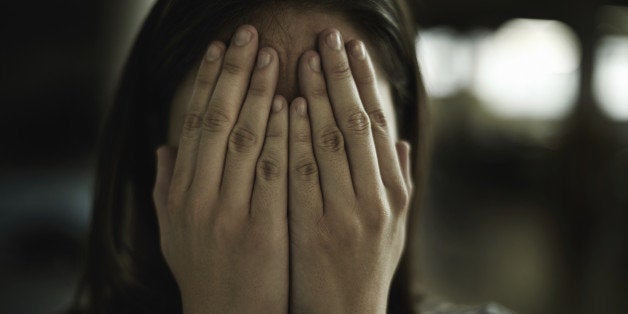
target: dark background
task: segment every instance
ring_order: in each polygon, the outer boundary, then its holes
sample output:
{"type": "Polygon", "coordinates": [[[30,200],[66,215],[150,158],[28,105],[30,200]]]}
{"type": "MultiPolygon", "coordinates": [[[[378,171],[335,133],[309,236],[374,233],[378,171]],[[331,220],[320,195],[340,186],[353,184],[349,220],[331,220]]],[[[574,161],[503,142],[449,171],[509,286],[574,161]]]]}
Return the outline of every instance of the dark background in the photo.
{"type": "MultiPolygon", "coordinates": [[[[483,99],[472,92],[474,86],[465,86],[447,94],[432,95],[431,107],[434,150],[427,205],[422,214],[420,250],[424,289],[435,297],[469,304],[495,301],[522,313],[628,313],[628,171],[628,118],[617,119],[604,111],[593,89],[600,44],[606,36],[628,36],[626,8],[628,1],[584,1],[423,0],[414,7],[423,33],[470,41],[480,30],[489,37],[515,18],[558,20],[572,32],[579,47],[578,84],[569,112],[550,119],[521,116],[500,117],[487,110],[483,99]]],[[[70,301],[78,276],[91,203],[95,144],[102,117],[112,97],[116,79],[128,47],[151,1],[5,1],[0,12],[0,61],[0,270],[0,313],[47,313],[62,310],[70,301]]],[[[628,74],[618,84],[628,90],[628,74]]]]}

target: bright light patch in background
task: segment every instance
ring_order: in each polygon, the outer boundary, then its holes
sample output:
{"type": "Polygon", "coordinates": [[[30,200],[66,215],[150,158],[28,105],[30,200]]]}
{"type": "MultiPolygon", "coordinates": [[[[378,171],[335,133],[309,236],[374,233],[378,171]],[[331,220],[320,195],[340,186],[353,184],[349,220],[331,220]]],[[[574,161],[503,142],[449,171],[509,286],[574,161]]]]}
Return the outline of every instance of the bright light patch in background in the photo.
{"type": "Polygon", "coordinates": [[[446,28],[435,28],[422,31],[417,41],[417,53],[427,91],[429,96],[439,98],[451,96],[468,87],[471,81],[473,65],[473,47],[471,39],[462,36],[456,33],[452,29],[446,28]]]}
{"type": "Polygon", "coordinates": [[[597,100],[600,104],[604,112],[614,120],[628,120],[628,36],[607,36],[600,41],[596,55],[595,63],[594,82],[594,94],[597,100]]]}
{"type": "Polygon", "coordinates": [[[580,46],[576,36],[570,28],[561,22],[545,20],[516,19],[506,23],[494,34],[485,38],[479,45],[477,65],[474,83],[474,92],[490,112],[498,116],[506,118],[555,119],[563,117],[569,112],[577,99],[579,86],[579,69],[581,58],[580,46]]]}

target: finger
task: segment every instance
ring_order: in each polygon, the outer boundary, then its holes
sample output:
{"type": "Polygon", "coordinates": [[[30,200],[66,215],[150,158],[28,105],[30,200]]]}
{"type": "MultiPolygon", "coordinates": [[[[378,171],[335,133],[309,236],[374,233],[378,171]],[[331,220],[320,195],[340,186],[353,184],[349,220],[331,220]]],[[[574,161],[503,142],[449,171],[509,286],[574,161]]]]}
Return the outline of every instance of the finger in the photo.
{"type": "Polygon", "coordinates": [[[336,30],[331,29],[323,32],[319,39],[319,48],[330,100],[337,123],[345,138],[348,158],[355,190],[358,198],[368,198],[378,195],[377,191],[383,187],[378,166],[376,152],[371,133],[370,122],[361,102],[358,90],[354,81],[350,66],[340,33],[336,30]]]}
{"type": "Polygon", "coordinates": [[[296,225],[319,220],[323,215],[323,202],[320,185],[318,168],[312,145],[312,140],[310,124],[308,116],[308,110],[305,99],[298,98],[293,101],[290,111],[289,170],[289,215],[291,223],[296,225]]]}
{"type": "Polygon", "coordinates": [[[406,213],[412,199],[414,188],[411,173],[410,146],[406,141],[402,141],[395,144],[399,160],[404,176],[403,186],[402,188],[389,191],[389,199],[393,208],[395,208],[397,213],[406,213]]]}
{"type": "Polygon", "coordinates": [[[257,51],[258,36],[254,27],[246,25],[238,28],[225,55],[221,70],[214,90],[203,116],[201,137],[199,143],[198,158],[194,181],[194,194],[206,195],[213,189],[218,190],[223,171],[228,138],[232,128],[236,121],[245,97],[257,51]]]}
{"type": "Polygon", "coordinates": [[[212,42],[201,62],[185,118],[179,142],[178,153],[174,171],[172,191],[176,196],[185,193],[193,181],[197,158],[198,143],[201,133],[202,118],[205,111],[210,96],[213,92],[221,66],[221,61],[224,53],[225,47],[222,42],[212,42]]]}
{"type": "Polygon", "coordinates": [[[366,50],[364,43],[357,40],[352,40],[347,46],[349,53],[349,58],[354,79],[363,105],[369,117],[379,167],[382,180],[385,187],[389,188],[394,188],[403,182],[403,176],[396,153],[395,144],[387,122],[388,118],[384,113],[380,96],[376,84],[376,77],[372,61],[366,50]]]}
{"type": "Polygon", "coordinates": [[[399,161],[403,173],[405,185],[408,190],[412,194],[414,187],[412,175],[411,158],[411,147],[409,143],[405,141],[401,141],[396,144],[396,150],[399,157],[399,161]]]}
{"type": "Polygon", "coordinates": [[[155,205],[156,212],[159,224],[161,229],[170,222],[167,204],[168,204],[168,198],[172,175],[173,175],[176,156],[176,152],[172,148],[165,146],[160,146],[156,152],[157,161],[156,178],[155,185],[153,191],[153,198],[155,205]]]}
{"type": "MultiPolygon", "coordinates": [[[[269,47],[260,49],[256,67],[253,73],[247,95],[236,123],[230,134],[225,165],[222,180],[221,195],[223,199],[238,208],[250,209],[251,194],[255,177],[255,169],[264,141],[269,114],[271,110],[278,77],[278,59],[276,51],[269,47]]],[[[279,98],[274,99],[279,102],[284,101],[279,98]]]]}
{"type": "Polygon", "coordinates": [[[346,153],[343,135],[337,126],[328,96],[324,78],[320,65],[320,56],[314,51],[307,51],[302,57],[299,67],[299,81],[301,90],[306,99],[312,133],[314,152],[319,171],[319,178],[325,205],[340,206],[334,208],[341,208],[354,205],[355,197],[355,192],[346,153]]]}
{"type": "Polygon", "coordinates": [[[288,182],[288,112],[286,100],[281,96],[276,96],[273,103],[272,112],[270,115],[262,152],[257,162],[256,174],[251,203],[251,217],[268,225],[285,222],[287,213],[288,191],[287,192],[288,182]]]}

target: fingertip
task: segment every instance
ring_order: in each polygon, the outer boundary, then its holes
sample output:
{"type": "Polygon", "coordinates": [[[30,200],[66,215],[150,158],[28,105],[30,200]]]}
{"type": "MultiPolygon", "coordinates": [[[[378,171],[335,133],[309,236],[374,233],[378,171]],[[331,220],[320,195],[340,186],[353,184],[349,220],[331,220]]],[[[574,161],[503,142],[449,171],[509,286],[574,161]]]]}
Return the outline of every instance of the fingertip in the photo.
{"type": "Polygon", "coordinates": [[[310,72],[320,73],[322,71],[321,62],[320,56],[318,52],[313,50],[309,50],[305,52],[304,52],[301,57],[301,69],[310,72]]]}
{"type": "Polygon", "coordinates": [[[281,95],[275,95],[272,106],[271,115],[269,119],[266,134],[266,138],[272,138],[285,139],[288,135],[288,128],[289,126],[287,110],[283,109],[288,106],[285,98],[281,95]]]}
{"type": "Polygon", "coordinates": [[[330,28],[326,28],[322,30],[319,34],[319,38],[322,40],[326,38],[325,36],[326,36],[333,33],[340,33],[340,32],[337,28],[331,27],[330,28]]]}
{"type": "Polygon", "coordinates": [[[339,30],[335,28],[327,28],[320,33],[319,40],[319,49],[326,47],[331,50],[338,51],[342,49],[342,45],[343,41],[341,34],[339,30]]]}
{"type": "Polygon", "coordinates": [[[216,40],[211,43],[215,45],[220,49],[224,54],[224,52],[227,48],[227,44],[224,42],[220,40],[216,40]]]}
{"type": "Polygon", "coordinates": [[[322,70],[320,56],[317,54],[313,54],[308,60],[308,65],[311,71],[318,73],[320,73],[322,70]]]}
{"type": "Polygon", "coordinates": [[[401,144],[404,148],[407,153],[410,153],[412,148],[411,144],[408,142],[404,140],[400,141],[401,144]]]}
{"type": "Polygon", "coordinates": [[[409,143],[408,143],[404,141],[399,141],[395,143],[395,147],[397,151],[397,153],[398,159],[404,173],[405,174],[407,168],[409,156],[409,151],[410,147],[409,143]]]}
{"type": "Polygon", "coordinates": [[[223,56],[224,52],[226,49],[226,45],[220,41],[212,41],[208,47],[206,55],[206,60],[210,62],[213,62],[219,60],[223,56]]]}
{"type": "Polygon", "coordinates": [[[301,97],[298,97],[293,100],[292,104],[293,112],[297,114],[299,116],[303,117],[307,116],[307,102],[305,98],[301,97]]]}
{"type": "Polygon", "coordinates": [[[239,25],[238,30],[247,30],[252,32],[254,36],[256,36],[258,35],[258,31],[257,31],[256,27],[250,24],[244,24],[240,26],[239,25]]]}
{"type": "MultiPolygon", "coordinates": [[[[276,65],[279,63],[274,61],[278,59],[278,55],[275,49],[271,47],[264,47],[259,50],[258,54],[257,65],[257,69],[263,69],[270,65],[276,65]]],[[[272,67],[276,69],[276,66],[272,67]]]]}
{"type": "Polygon", "coordinates": [[[362,61],[365,61],[367,52],[366,53],[366,48],[363,42],[359,40],[355,39],[354,39],[347,43],[346,48],[352,58],[362,61]]]}
{"type": "Polygon", "coordinates": [[[254,26],[247,24],[238,27],[235,32],[232,38],[232,43],[236,46],[241,46],[239,47],[245,46],[254,41],[258,40],[258,34],[257,30],[254,26]]]}
{"type": "Polygon", "coordinates": [[[276,95],[273,100],[272,111],[273,113],[277,113],[281,112],[286,105],[287,102],[285,98],[281,95],[276,95]]]}
{"type": "Polygon", "coordinates": [[[402,142],[403,141],[397,141],[395,144],[395,149],[396,149],[399,160],[401,161],[401,156],[405,154],[403,154],[405,148],[402,142]]]}

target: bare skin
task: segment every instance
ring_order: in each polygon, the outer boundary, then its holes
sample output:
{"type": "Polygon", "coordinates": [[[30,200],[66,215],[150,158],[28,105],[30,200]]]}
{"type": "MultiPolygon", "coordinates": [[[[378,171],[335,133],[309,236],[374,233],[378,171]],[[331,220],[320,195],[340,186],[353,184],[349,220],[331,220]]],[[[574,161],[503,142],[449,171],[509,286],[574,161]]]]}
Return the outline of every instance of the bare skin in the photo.
{"type": "MultiPolygon", "coordinates": [[[[313,47],[304,45],[293,65],[285,49],[260,48],[257,28],[250,25],[241,26],[228,47],[220,42],[212,43],[200,66],[191,90],[183,84],[174,103],[173,120],[179,120],[181,101],[186,113],[182,122],[173,122],[170,138],[177,140],[158,150],[158,167],[154,195],[160,228],[162,250],[180,288],[185,313],[277,313],[288,312],[327,313],[334,312],[385,313],[388,289],[403,249],[406,215],[412,190],[408,143],[398,142],[393,131],[392,101],[386,82],[378,79],[373,61],[363,39],[344,40],[339,30],[316,24],[313,47]],[[286,79],[292,64],[298,77],[298,83],[286,79]],[[289,95],[290,103],[278,91],[289,95]]],[[[347,25],[328,17],[328,23],[347,25]]]]}

